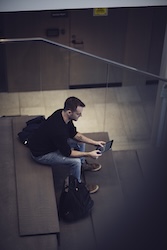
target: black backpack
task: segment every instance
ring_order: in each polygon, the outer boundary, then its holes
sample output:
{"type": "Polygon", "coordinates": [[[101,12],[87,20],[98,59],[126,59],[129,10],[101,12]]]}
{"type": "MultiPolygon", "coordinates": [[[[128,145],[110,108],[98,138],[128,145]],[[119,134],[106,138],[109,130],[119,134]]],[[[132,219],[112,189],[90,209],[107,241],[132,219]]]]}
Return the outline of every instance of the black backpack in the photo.
{"type": "Polygon", "coordinates": [[[71,175],[70,175],[65,179],[62,192],[60,197],[59,208],[59,216],[66,221],[69,222],[75,221],[85,217],[85,216],[89,215],[94,204],[94,203],[90,196],[89,192],[86,187],[84,183],[82,183],[78,182],[77,178],[71,175]]]}
{"type": "Polygon", "coordinates": [[[45,120],[45,117],[43,116],[38,116],[32,119],[27,121],[26,123],[26,127],[23,128],[22,131],[19,132],[18,135],[20,142],[26,146],[28,146],[28,141],[29,139],[33,134],[45,120]]]}

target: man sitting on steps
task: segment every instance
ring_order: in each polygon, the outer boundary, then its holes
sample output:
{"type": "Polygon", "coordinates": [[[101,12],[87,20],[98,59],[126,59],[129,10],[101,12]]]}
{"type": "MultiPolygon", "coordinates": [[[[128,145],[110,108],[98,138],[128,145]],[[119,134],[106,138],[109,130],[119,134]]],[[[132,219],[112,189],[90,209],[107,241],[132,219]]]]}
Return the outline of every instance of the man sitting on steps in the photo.
{"type": "MultiPolygon", "coordinates": [[[[73,121],[77,121],[82,114],[83,109],[85,105],[82,101],[75,97],[68,97],[64,104],[64,109],[60,109],[56,111],[42,123],[40,127],[35,132],[32,137],[29,141],[29,148],[31,152],[32,158],[37,162],[42,164],[51,165],[51,166],[64,164],[70,166],[70,174],[75,176],[81,183],[81,169],[84,171],[96,171],[101,169],[101,165],[96,163],[88,163],[85,158],[90,157],[96,159],[101,156],[101,152],[98,150],[94,150],[89,152],[85,152],[85,143],[90,144],[96,146],[102,146],[106,143],[103,141],[96,141],[89,138],[78,132],[77,132],[76,128],[73,123],[73,121]]],[[[89,184],[87,187],[90,193],[95,193],[99,189],[98,185],[89,184]]]]}

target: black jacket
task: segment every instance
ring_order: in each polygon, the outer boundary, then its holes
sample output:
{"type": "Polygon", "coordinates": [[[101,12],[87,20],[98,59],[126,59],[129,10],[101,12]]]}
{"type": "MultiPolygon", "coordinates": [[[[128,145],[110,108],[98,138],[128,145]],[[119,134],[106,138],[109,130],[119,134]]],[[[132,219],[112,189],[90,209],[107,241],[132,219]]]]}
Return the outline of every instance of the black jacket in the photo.
{"type": "Polygon", "coordinates": [[[69,146],[67,142],[68,138],[72,138],[77,134],[76,127],[74,126],[72,121],[71,121],[66,124],[63,119],[62,114],[62,109],[58,109],[60,110],[55,111],[51,116],[47,118],[35,132],[29,141],[29,148],[31,152],[34,156],[38,156],[45,155],[45,154],[59,150],[64,156],[70,156],[71,152],[70,146],[69,146]]]}

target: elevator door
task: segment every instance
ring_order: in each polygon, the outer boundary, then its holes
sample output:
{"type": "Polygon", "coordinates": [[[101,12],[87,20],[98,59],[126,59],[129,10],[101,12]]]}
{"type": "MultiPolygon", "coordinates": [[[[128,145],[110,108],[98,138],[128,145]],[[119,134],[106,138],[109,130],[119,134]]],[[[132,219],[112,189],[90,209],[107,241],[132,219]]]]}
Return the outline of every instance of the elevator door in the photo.
{"type": "MultiPolygon", "coordinates": [[[[94,55],[113,60],[120,62],[123,62],[126,31],[127,19],[127,11],[120,9],[108,9],[108,16],[93,16],[93,9],[87,9],[85,10],[77,10],[71,11],[71,25],[70,38],[70,46],[77,49],[94,54],[94,55]]],[[[112,83],[116,83],[121,81],[122,73],[120,69],[112,67],[107,68],[107,64],[99,60],[73,52],[70,52],[70,74],[69,85],[74,87],[78,87],[82,85],[96,85],[105,83],[108,81],[112,83]]]]}

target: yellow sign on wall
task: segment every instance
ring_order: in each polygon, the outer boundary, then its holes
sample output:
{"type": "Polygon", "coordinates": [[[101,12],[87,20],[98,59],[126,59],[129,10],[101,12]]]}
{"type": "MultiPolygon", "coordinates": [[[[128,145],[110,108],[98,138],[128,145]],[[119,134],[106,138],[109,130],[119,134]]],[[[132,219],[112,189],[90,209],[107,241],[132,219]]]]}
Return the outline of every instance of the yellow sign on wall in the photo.
{"type": "Polygon", "coordinates": [[[93,11],[93,15],[96,16],[107,16],[108,14],[108,8],[94,8],[93,11]]]}

